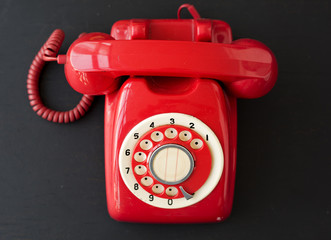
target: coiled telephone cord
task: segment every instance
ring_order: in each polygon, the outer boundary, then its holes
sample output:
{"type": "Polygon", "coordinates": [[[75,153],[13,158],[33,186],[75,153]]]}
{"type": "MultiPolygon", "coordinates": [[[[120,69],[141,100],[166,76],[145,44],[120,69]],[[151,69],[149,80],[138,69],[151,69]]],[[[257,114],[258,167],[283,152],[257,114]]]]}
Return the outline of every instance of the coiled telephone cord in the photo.
{"type": "Polygon", "coordinates": [[[40,74],[46,62],[51,61],[56,61],[61,64],[65,63],[65,59],[62,54],[56,57],[64,39],[64,33],[61,29],[56,29],[41,48],[38,53],[35,57],[30,67],[27,80],[27,87],[28,97],[33,110],[40,116],[46,120],[58,123],[66,123],[73,122],[81,118],[87,112],[91,105],[93,101],[94,97],[90,95],[83,95],[81,100],[76,107],[68,111],[57,111],[49,108],[44,105],[41,99],[39,91],[39,82],[40,74]]]}

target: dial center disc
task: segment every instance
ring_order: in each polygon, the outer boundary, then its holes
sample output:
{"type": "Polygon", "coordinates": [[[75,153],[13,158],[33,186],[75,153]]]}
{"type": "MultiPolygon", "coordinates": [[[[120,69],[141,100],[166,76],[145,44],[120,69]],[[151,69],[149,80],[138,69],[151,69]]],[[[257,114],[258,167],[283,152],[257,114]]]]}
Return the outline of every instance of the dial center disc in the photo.
{"type": "Polygon", "coordinates": [[[191,174],[193,170],[194,166],[194,160],[190,152],[184,147],[180,145],[176,144],[166,144],[156,149],[152,154],[149,163],[149,167],[152,174],[155,179],[162,183],[172,185],[181,183],[187,179],[191,174]]]}

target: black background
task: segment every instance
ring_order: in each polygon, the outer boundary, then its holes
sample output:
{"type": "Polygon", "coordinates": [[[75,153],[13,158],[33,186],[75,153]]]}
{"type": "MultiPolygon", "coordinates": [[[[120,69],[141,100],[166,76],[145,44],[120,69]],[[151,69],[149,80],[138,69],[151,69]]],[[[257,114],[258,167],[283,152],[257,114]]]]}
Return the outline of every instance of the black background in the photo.
{"type": "MultiPolygon", "coordinates": [[[[273,50],[279,62],[279,75],[277,84],[269,94],[259,99],[249,100],[238,100],[238,159],[235,198],[231,217],[221,224],[179,225],[158,225],[123,223],[112,220],[107,214],[104,180],[103,111],[104,97],[98,97],[86,117],[73,124],[61,125],[48,122],[35,115],[29,106],[26,90],[26,75],[32,59],[54,28],[62,28],[67,35],[60,53],[64,53],[81,32],[109,32],[113,23],[118,20],[136,18],[176,18],[176,10],[183,1],[82,1],[64,0],[48,1],[0,0],[0,77],[1,81],[0,96],[0,145],[1,149],[0,166],[0,239],[194,239],[331,239],[330,144],[331,115],[330,100],[331,95],[330,72],[330,2],[321,0],[307,1],[252,0],[248,1],[231,0],[213,1],[191,1],[203,17],[227,21],[233,29],[234,39],[245,37],[260,40],[273,50]]],[[[41,93],[47,105],[59,110],[69,110],[79,101],[80,95],[72,90],[66,82],[62,66],[49,63],[42,76],[41,93]]]]}

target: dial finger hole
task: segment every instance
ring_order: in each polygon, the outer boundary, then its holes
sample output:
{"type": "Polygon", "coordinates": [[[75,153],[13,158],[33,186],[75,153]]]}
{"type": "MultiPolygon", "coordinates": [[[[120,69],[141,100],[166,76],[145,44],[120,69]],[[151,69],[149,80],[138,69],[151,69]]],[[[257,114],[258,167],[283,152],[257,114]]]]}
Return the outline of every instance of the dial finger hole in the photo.
{"type": "Polygon", "coordinates": [[[142,185],[147,186],[149,186],[153,184],[153,179],[151,177],[145,176],[147,177],[143,177],[141,180],[142,185]]]}
{"type": "Polygon", "coordinates": [[[201,149],[203,145],[203,144],[202,140],[198,139],[193,139],[190,144],[190,146],[194,149],[201,149]]]}
{"type": "Polygon", "coordinates": [[[167,130],[166,128],[165,135],[166,137],[170,139],[172,139],[176,137],[178,133],[176,129],[172,128],[168,128],[167,130]]]}
{"type": "Polygon", "coordinates": [[[138,152],[134,154],[134,159],[138,162],[142,162],[146,160],[146,154],[142,152],[138,152]]]}
{"type": "Polygon", "coordinates": [[[164,186],[160,184],[156,184],[152,187],[152,191],[156,194],[160,194],[163,193],[164,189],[164,186]]]}
{"type": "Polygon", "coordinates": [[[164,137],[162,133],[160,131],[156,131],[151,134],[151,139],[155,142],[160,142],[163,138],[164,137]]]}
{"type": "Polygon", "coordinates": [[[153,145],[151,141],[146,139],[145,139],[140,142],[140,146],[143,150],[147,150],[151,149],[153,145]]]}
{"type": "Polygon", "coordinates": [[[177,188],[173,187],[169,187],[166,189],[166,193],[167,195],[172,197],[173,196],[177,195],[178,191],[177,188]]]}
{"type": "Polygon", "coordinates": [[[180,140],[185,141],[187,141],[191,139],[192,135],[189,131],[181,131],[179,135],[180,140]]]}
{"type": "Polygon", "coordinates": [[[142,175],[146,173],[147,169],[145,166],[141,165],[137,165],[134,169],[135,173],[138,175],[142,175]]]}

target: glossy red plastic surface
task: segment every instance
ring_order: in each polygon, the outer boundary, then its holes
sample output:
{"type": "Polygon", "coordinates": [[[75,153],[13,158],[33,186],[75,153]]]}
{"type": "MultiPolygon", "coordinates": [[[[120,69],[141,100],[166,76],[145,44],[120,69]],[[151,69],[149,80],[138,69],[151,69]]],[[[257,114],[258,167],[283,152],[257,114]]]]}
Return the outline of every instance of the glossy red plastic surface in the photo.
{"type": "Polygon", "coordinates": [[[205,79],[163,79],[163,85],[158,84],[159,79],[129,78],[122,86],[119,92],[106,95],[105,116],[105,138],[106,188],[109,213],[115,219],[121,221],[160,223],[216,222],[224,220],[231,212],[234,188],[236,139],[235,131],[236,123],[236,103],[231,96],[229,102],[223,93],[222,89],[216,81],[205,79]],[[137,198],[131,193],[122,180],[119,169],[118,161],[119,151],[124,138],[132,128],[142,120],[154,115],[167,112],[175,112],[187,114],[197,117],[211,128],[218,138],[222,146],[224,154],[224,168],[222,176],[218,184],[210,195],[196,204],[181,209],[163,209],[148,205],[137,198]]]}
{"type": "MultiPolygon", "coordinates": [[[[87,75],[90,73],[94,74],[99,73],[110,81],[102,80],[107,83],[122,76],[136,75],[141,76],[153,76],[194,77],[215,79],[223,82],[232,94],[238,97],[247,98],[255,98],[263,96],[274,86],[276,79],[275,71],[277,67],[275,59],[271,52],[266,46],[259,42],[254,40],[242,40],[238,41],[233,44],[209,43],[176,41],[152,40],[138,40],[132,41],[110,40],[97,41],[80,41],[73,44],[68,53],[68,60],[66,65],[70,64],[70,68],[79,73],[87,75]]],[[[75,87],[75,83],[86,84],[77,81],[72,75],[68,78],[74,88],[82,93],[87,93],[83,90],[85,89],[91,94],[91,85],[98,86],[98,90],[95,94],[99,93],[102,84],[98,74],[98,79],[96,80],[92,77],[86,77],[87,85],[75,87]]],[[[107,84],[103,92],[107,92],[110,88],[107,84]]]]}
{"type": "Polygon", "coordinates": [[[232,34],[230,26],[226,22],[218,20],[202,19],[157,19],[153,20],[139,19],[134,19],[130,20],[121,20],[117,22],[112,26],[111,35],[115,40],[137,40],[141,39],[160,40],[192,41],[207,42],[216,42],[228,44],[232,42],[232,34]]]}
{"type": "Polygon", "coordinates": [[[110,35],[103,33],[89,33],[87,34],[81,34],[80,36],[70,47],[67,54],[67,60],[65,66],[65,71],[66,77],[68,81],[72,88],[79,92],[84,92],[89,95],[99,95],[103,94],[107,91],[113,91],[119,88],[119,79],[111,79],[108,72],[92,72],[88,73],[76,70],[72,66],[70,59],[70,53],[75,45],[81,42],[100,41],[100,42],[113,39],[110,35]]]}
{"type": "Polygon", "coordinates": [[[118,88],[118,77],[131,75],[156,76],[195,77],[217,79],[222,81],[230,92],[237,97],[246,98],[254,98],[262,96],[268,92],[275,83],[277,75],[277,63],[271,51],[263,44],[255,40],[243,39],[232,42],[232,36],[230,26],[223,21],[202,19],[183,20],[168,19],[164,20],[123,20],[114,24],[111,33],[112,37],[102,33],[87,34],[75,41],[70,48],[67,55],[66,74],[69,82],[73,88],[82,93],[89,94],[105,94],[118,88]],[[134,41],[119,41],[121,40],[136,40],[134,41]]]}
{"type": "Polygon", "coordinates": [[[277,75],[277,65],[274,55],[266,46],[255,40],[243,39],[232,42],[231,30],[228,24],[218,20],[200,19],[194,8],[186,4],[196,19],[135,20],[122,20],[114,24],[110,35],[102,33],[84,34],[72,44],[67,54],[65,70],[68,81],[73,88],[81,93],[95,95],[106,94],[105,113],[105,159],[107,202],[110,215],[120,221],[159,223],[188,223],[221,221],[228,217],[231,211],[233,198],[236,160],[237,123],[236,98],[253,98],[263,96],[274,86],[277,75]],[[132,194],[121,177],[119,169],[119,152],[124,139],[131,129],[146,118],[163,113],[181,113],[193,116],[199,119],[212,129],[222,145],[224,156],[224,166],[221,178],[214,190],[205,198],[194,205],[177,209],[166,209],[152,206],[145,203],[132,194]]]}

